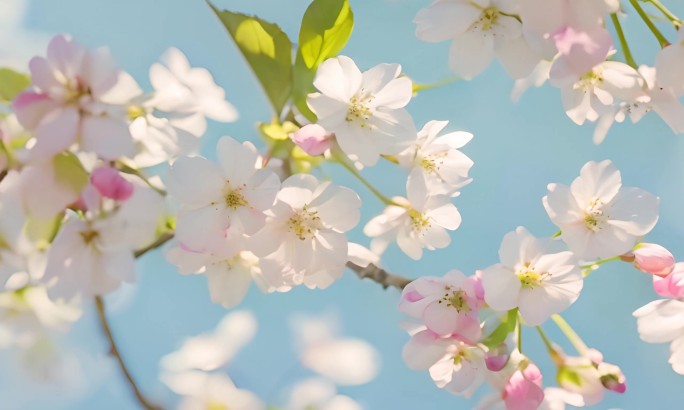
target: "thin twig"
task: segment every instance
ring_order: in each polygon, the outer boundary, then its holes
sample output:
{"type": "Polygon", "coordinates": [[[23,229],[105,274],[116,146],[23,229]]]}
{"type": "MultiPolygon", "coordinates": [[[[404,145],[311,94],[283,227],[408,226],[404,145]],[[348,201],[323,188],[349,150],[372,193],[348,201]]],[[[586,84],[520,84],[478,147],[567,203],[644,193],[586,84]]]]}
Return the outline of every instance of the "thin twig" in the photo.
{"type": "Polygon", "coordinates": [[[390,273],[383,269],[371,264],[366,267],[362,267],[351,262],[347,262],[346,266],[357,274],[362,279],[367,278],[383,286],[383,288],[394,287],[401,290],[409,284],[412,280],[402,276],[390,273]]]}
{"type": "Polygon", "coordinates": [[[173,233],[168,232],[161,235],[151,244],[141,249],[137,250],[134,254],[135,258],[139,258],[148,252],[160,247],[170,240],[174,237],[173,233]]]}
{"type": "Polygon", "coordinates": [[[133,392],[137,400],[144,409],[149,410],[164,410],[161,406],[150,402],[141,392],[129,371],[118,349],[107,320],[105,310],[104,302],[101,296],[96,296],[95,299],[100,324],[103,332],[110,344],[110,354],[115,357],[121,370],[133,392]]]}

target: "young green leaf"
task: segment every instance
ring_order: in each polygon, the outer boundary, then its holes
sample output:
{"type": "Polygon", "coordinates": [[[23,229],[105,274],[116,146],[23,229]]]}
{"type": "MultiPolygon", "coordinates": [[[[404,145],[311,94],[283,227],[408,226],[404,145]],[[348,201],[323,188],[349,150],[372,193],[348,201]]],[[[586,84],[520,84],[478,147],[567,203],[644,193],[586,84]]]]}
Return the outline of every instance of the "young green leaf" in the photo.
{"type": "Polygon", "coordinates": [[[5,102],[11,101],[23,90],[28,87],[31,81],[28,75],[20,73],[8,68],[0,68],[0,101],[5,102]]]}
{"type": "Polygon", "coordinates": [[[219,18],[236,44],[259,81],[277,115],[280,115],[292,92],[292,43],[284,32],[275,24],[267,22],[255,16],[250,16],[225,10],[221,12],[209,2],[210,6],[219,18]]]}
{"type": "Polygon", "coordinates": [[[306,103],[306,98],[308,94],[314,91],[313,82],[317,68],[325,60],[338,54],[345,46],[352,32],[354,23],[352,11],[347,0],[314,0],[307,9],[303,17],[299,35],[299,47],[295,61],[294,70],[294,82],[293,101],[300,112],[312,121],[316,121],[316,117],[309,109],[306,103]]]}

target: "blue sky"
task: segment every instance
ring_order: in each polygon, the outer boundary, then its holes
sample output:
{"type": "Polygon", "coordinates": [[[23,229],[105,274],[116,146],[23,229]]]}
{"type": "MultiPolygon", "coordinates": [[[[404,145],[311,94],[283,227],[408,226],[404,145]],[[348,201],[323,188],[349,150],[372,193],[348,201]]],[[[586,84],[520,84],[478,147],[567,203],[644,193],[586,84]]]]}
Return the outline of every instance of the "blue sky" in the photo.
{"type": "MultiPolygon", "coordinates": [[[[682,240],[684,232],[684,141],[653,115],[638,124],[616,125],[603,145],[596,146],[591,142],[592,126],[577,127],[564,114],[556,88],[531,89],[516,105],[509,98],[512,82],[496,63],[482,75],[471,82],[458,82],[419,94],[408,107],[419,126],[432,119],[450,120],[449,130],[468,130],[476,136],[463,151],[474,160],[473,181],[456,201],[463,217],[463,225],[453,234],[450,248],[427,253],[419,263],[410,260],[392,247],[383,260],[388,269],[407,276],[440,275],[455,267],[468,274],[497,262],[497,253],[502,236],[521,224],[539,237],[556,232],[540,203],[549,182],[570,183],[585,161],[611,159],[622,172],[624,185],[641,187],[661,197],[661,220],[647,240],[665,245],[680,261],[684,256],[682,240]]],[[[38,1],[2,0],[11,5],[26,5],[25,13],[7,13],[0,31],[1,61],[17,64],[27,58],[27,52],[45,53],[41,46],[54,33],[69,33],[88,46],[108,46],[120,64],[147,88],[147,71],[168,46],[184,50],[193,65],[208,67],[241,115],[238,123],[211,125],[202,147],[208,157],[222,134],[257,142],[256,122],[270,119],[269,107],[253,76],[211,10],[201,0],[38,1]]],[[[286,294],[263,295],[253,288],[241,307],[254,311],[261,326],[257,335],[230,366],[229,371],[235,382],[270,400],[282,397],[291,380],[311,374],[298,367],[290,341],[289,320],[293,314],[327,312],[340,316],[346,334],[368,340],[382,352],[382,373],[369,385],[340,389],[372,409],[446,408],[467,409],[474,404],[435,388],[426,373],[407,370],[399,355],[407,337],[399,327],[398,292],[384,289],[349,274],[327,291],[295,290],[286,294]]],[[[608,394],[598,408],[678,408],[684,399],[681,376],[674,374],[667,362],[668,346],[641,343],[631,311],[656,298],[648,278],[624,264],[605,267],[588,277],[579,301],[568,310],[566,317],[588,344],[604,352],[606,360],[621,366],[629,381],[627,394],[608,394]]],[[[107,299],[114,306],[111,320],[122,350],[144,390],[158,401],[171,404],[175,397],[157,381],[159,358],[178,348],[185,337],[212,329],[227,311],[209,301],[205,278],[180,276],[157,252],[140,260],[137,285],[107,299]]],[[[61,344],[82,370],[69,384],[79,394],[68,394],[65,388],[27,384],[8,351],[0,356],[8,362],[0,372],[0,407],[30,409],[121,409],[136,408],[112,360],[101,355],[107,350],[92,314],[86,314],[61,344]]],[[[429,4],[428,0],[351,0],[357,23],[345,52],[364,70],[382,62],[401,62],[404,72],[419,82],[439,81],[451,75],[447,66],[448,44],[426,44],[415,38],[412,20],[417,10],[429,4]]],[[[278,23],[294,40],[308,0],[216,0],[217,7],[248,12],[278,23]]],[[[637,62],[651,62],[658,44],[633,15],[625,23],[637,62]]],[[[385,164],[369,171],[367,176],[387,195],[404,194],[404,174],[385,164]]],[[[340,183],[357,189],[364,200],[363,222],[381,211],[381,205],[355,181],[332,166],[325,169],[340,183]]],[[[551,366],[534,331],[525,334],[525,350],[535,354],[549,384],[554,380],[551,366]]],[[[551,325],[544,325],[558,342],[563,340],[551,325]]],[[[358,228],[351,239],[367,244],[358,228]]],[[[672,7],[683,16],[684,6],[672,7]]]]}

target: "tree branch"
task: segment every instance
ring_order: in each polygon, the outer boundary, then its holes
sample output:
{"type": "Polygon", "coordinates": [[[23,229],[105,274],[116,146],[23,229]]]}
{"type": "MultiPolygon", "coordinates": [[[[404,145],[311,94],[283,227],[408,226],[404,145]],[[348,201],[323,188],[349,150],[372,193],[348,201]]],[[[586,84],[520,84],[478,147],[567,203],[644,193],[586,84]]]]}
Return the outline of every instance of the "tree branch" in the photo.
{"type": "Polygon", "coordinates": [[[144,409],[149,410],[164,410],[161,406],[150,402],[141,392],[129,371],[118,349],[107,320],[105,310],[104,302],[101,296],[96,296],[95,301],[97,308],[99,320],[102,330],[110,345],[110,353],[117,361],[121,370],[134,394],[137,400],[144,409]]]}
{"type": "Polygon", "coordinates": [[[413,279],[406,278],[402,276],[390,273],[383,269],[378,267],[371,263],[365,268],[348,261],[346,266],[353,271],[362,279],[367,278],[381,285],[385,290],[389,287],[394,287],[400,290],[404,289],[413,279]]]}

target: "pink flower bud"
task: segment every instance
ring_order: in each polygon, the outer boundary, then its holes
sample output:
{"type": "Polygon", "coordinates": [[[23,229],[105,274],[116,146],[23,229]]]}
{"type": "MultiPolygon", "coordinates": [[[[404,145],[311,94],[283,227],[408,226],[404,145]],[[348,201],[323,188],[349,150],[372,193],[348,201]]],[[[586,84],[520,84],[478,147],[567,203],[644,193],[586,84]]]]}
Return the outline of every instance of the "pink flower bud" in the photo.
{"type": "Polygon", "coordinates": [[[134,188],[132,184],[120,175],[116,169],[105,167],[94,169],[91,175],[90,180],[92,184],[102,196],[119,201],[124,201],[130,198],[133,193],[134,188]]]}
{"type": "Polygon", "coordinates": [[[313,156],[320,155],[330,148],[332,136],[322,127],[317,124],[308,124],[291,135],[292,141],[308,154],[313,156]]]}
{"type": "Polygon", "coordinates": [[[634,266],[641,271],[657,276],[664,277],[673,271],[675,264],[675,260],[673,256],[668,250],[661,246],[656,244],[644,243],[635,250],[634,251],[634,266]]]}
{"type": "Polygon", "coordinates": [[[619,367],[611,364],[606,363],[602,363],[598,365],[598,370],[601,375],[600,380],[604,387],[607,389],[617,393],[624,393],[626,390],[626,379],[624,375],[619,367]]]}
{"type": "Polygon", "coordinates": [[[485,362],[487,369],[493,372],[497,372],[502,370],[508,362],[510,357],[510,353],[508,350],[508,346],[504,343],[497,347],[488,351],[485,356],[485,362]]]}
{"type": "Polygon", "coordinates": [[[670,274],[663,278],[664,277],[653,276],[653,282],[654,290],[658,295],[670,298],[679,298],[684,297],[684,263],[680,262],[680,263],[675,264],[674,270],[670,274]]]}
{"type": "Polygon", "coordinates": [[[544,399],[544,392],[542,386],[542,375],[538,367],[529,361],[526,366],[522,369],[517,370],[510,378],[502,394],[503,399],[507,410],[527,410],[536,409],[540,406],[544,399]]]}

